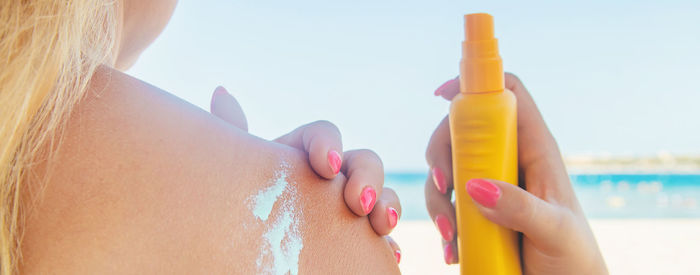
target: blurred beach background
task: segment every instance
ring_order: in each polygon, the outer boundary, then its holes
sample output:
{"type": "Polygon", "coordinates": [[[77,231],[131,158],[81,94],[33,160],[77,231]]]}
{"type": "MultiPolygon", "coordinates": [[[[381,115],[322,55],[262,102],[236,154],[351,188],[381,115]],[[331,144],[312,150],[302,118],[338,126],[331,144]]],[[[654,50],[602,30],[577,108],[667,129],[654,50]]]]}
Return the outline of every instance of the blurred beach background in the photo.
{"type": "MultiPolygon", "coordinates": [[[[655,173],[651,174],[606,174],[575,174],[571,176],[572,183],[596,237],[611,274],[700,274],[700,266],[694,264],[700,252],[700,209],[697,204],[700,200],[700,174],[655,173]]],[[[459,274],[458,266],[446,266],[442,258],[441,238],[431,221],[426,210],[423,192],[427,174],[403,174],[387,174],[386,184],[396,190],[402,201],[403,213],[401,221],[392,235],[401,246],[403,251],[401,267],[403,274],[459,274]]]]}
{"type": "Polygon", "coordinates": [[[427,168],[423,152],[436,125],[446,114],[449,103],[431,94],[445,81],[457,75],[464,13],[485,12],[493,14],[505,69],[517,74],[530,90],[560,146],[571,175],[572,182],[612,274],[700,274],[696,259],[700,252],[700,119],[698,80],[700,72],[700,1],[594,1],[564,2],[540,1],[360,1],[342,2],[320,1],[267,1],[181,0],[169,26],[129,73],[207,110],[211,94],[217,85],[225,86],[239,101],[247,116],[251,134],[272,139],[303,124],[321,119],[331,121],[341,129],[345,148],[371,148],[382,157],[387,172],[386,184],[398,191],[403,207],[402,219],[392,235],[402,247],[401,269],[404,274],[458,274],[458,266],[444,266],[439,234],[426,213],[423,196],[427,168]]]}

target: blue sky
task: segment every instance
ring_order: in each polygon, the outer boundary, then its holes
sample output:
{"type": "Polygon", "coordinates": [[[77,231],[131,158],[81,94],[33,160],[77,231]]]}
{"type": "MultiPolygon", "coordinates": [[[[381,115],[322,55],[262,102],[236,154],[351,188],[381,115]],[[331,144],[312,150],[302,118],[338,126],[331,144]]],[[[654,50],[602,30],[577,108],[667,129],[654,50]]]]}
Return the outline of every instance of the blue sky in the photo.
{"type": "Polygon", "coordinates": [[[129,73],[207,110],[211,93],[217,85],[223,85],[239,100],[247,116],[251,133],[266,138],[273,138],[311,121],[325,119],[335,123],[342,131],[345,148],[370,148],[380,154],[388,171],[425,171],[424,150],[434,128],[446,113],[449,103],[431,95],[436,87],[457,75],[463,29],[463,13],[490,12],[494,17],[505,69],[519,75],[533,95],[565,155],[653,155],[660,151],[682,154],[700,154],[700,39],[700,2],[686,1],[581,1],[575,4],[561,1],[334,1],[205,1],[181,0],[169,25],[161,36],[142,56],[129,73]]]}

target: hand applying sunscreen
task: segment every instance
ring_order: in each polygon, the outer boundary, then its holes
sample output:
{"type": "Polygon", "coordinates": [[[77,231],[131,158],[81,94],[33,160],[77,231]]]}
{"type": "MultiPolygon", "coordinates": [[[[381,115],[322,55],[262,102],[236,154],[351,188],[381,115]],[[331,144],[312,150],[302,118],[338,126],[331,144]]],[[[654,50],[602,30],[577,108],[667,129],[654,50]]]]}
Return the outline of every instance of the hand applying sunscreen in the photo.
{"type": "Polygon", "coordinates": [[[494,36],[493,18],[490,14],[479,13],[465,15],[465,39],[462,45],[462,59],[460,63],[460,93],[453,98],[450,109],[449,120],[451,136],[454,183],[455,187],[459,258],[461,274],[521,274],[521,270],[516,232],[493,223],[482,216],[469,195],[466,184],[470,179],[487,178],[517,184],[518,180],[517,147],[517,117],[516,98],[513,93],[505,88],[502,61],[499,55],[497,41],[494,36]]]}

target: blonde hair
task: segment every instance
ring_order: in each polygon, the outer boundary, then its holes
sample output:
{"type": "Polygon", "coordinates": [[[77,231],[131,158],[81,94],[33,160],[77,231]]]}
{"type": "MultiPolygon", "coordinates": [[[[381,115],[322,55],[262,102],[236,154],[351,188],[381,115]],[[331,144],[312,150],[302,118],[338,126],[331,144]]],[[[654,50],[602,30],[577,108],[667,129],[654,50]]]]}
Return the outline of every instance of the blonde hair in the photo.
{"type": "Polygon", "coordinates": [[[107,0],[3,0],[0,6],[0,270],[2,274],[16,274],[21,258],[20,251],[23,205],[20,200],[22,191],[27,183],[30,169],[40,156],[50,158],[60,143],[60,132],[71,111],[85,93],[90,78],[100,64],[112,64],[111,54],[115,41],[116,11],[115,2],[107,0]]]}

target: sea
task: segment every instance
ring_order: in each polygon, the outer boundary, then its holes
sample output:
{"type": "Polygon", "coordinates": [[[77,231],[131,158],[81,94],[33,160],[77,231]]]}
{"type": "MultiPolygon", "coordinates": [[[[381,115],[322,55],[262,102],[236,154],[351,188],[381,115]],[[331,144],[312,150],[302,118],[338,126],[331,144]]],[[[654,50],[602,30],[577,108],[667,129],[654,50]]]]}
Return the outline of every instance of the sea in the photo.
{"type": "MultiPolygon", "coordinates": [[[[700,218],[700,174],[575,174],[570,176],[573,187],[586,216],[590,219],[654,219],[677,218],[700,218]]],[[[386,173],[385,186],[394,189],[400,198],[402,208],[401,220],[430,220],[425,204],[424,190],[427,174],[423,173],[386,173]]]]}

